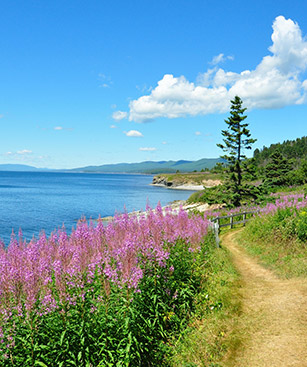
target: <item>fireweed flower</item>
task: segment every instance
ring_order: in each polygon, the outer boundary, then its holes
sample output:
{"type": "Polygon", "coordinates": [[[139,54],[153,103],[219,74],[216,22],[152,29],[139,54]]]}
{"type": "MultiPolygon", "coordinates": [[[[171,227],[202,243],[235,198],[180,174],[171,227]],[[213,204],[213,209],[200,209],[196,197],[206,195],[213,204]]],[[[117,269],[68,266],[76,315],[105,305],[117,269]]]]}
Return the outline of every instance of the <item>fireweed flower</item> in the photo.
{"type": "Polygon", "coordinates": [[[131,217],[127,214],[115,216],[114,220],[105,227],[100,220],[96,226],[85,221],[80,221],[69,237],[64,228],[52,233],[48,239],[43,232],[37,240],[32,240],[28,243],[23,242],[21,231],[19,241],[13,234],[11,242],[6,250],[2,244],[0,248],[0,284],[1,312],[7,307],[6,298],[14,299],[17,306],[25,301],[26,307],[30,309],[37,300],[50,309],[55,308],[50,289],[53,282],[64,300],[68,288],[82,282],[82,274],[86,271],[88,284],[94,278],[96,270],[110,281],[136,289],[143,274],[142,268],[146,262],[156,263],[160,266],[165,266],[169,255],[168,246],[180,238],[190,242],[191,248],[195,248],[207,232],[208,220],[197,216],[190,216],[182,210],[175,214],[170,207],[164,212],[159,204],[155,210],[148,209],[145,215],[138,217],[131,217]],[[74,279],[70,284],[68,279],[74,279]]]}
{"type": "MultiPolygon", "coordinates": [[[[150,209],[138,216],[118,215],[105,227],[101,219],[95,224],[81,220],[69,236],[64,228],[54,232],[47,238],[45,233],[27,243],[23,241],[21,232],[18,240],[13,234],[9,247],[0,246],[0,316],[3,320],[10,317],[13,307],[22,314],[22,304],[27,311],[32,309],[37,301],[41,303],[42,312],[50,312],[57,307],[57,303],[51,290],[54,286],[61,301],[74,304],[77,300],[68,293],[75,288],[81,298],[85,296],[83,290],[85,286],[89,287],[95,278],[99,278],[105,294],[110,293],[110,283],[122,287],[127,287],[133,291],[137,291],[139,282],[144,277],[144,269],[156,266],[165,267],[167,263],[172,246],[179,239],[186,241],[190,252],[195,253],[200,251],[200,243],[208,231],[209,218],[220,215],[220,212],[207,212],[204,216],[189,214],[182,210],[174,211],[170,208],[162,209],[160,204],[154,211],[150,209]]],[[[260,216],[275,212],[279,209],[287,208],[300,212],[299,216],[304,217],[307,206],[307,198],[302,194],[291,194],[276,198],[275,203],[269,203],[264,207],[254,207],[247,210],[255,209],[260,210],[260,216]]],[[[235,214],[248,208],[239,208],[231,211],[235,214]]],[[[172,266],[169,270],[173,272],[172,266]]]]}

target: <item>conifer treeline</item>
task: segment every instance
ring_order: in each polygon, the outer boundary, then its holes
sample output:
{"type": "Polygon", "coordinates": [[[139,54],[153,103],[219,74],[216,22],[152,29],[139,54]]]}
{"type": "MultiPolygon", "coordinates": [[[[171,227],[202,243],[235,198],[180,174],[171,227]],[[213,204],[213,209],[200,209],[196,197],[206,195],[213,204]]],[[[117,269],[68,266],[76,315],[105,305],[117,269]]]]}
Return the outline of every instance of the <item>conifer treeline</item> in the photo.
{"type": "Polygon", "coordinates": [[[293,159],[297,161],[301,161],[302,160],[307,159],[307,136],[293,140],[287,140],[282,143],[272,144],[268,147],[264,146],[261,150],[255,149],[254,153],[254,157],[257,165],[263,165],[267,163],[271,155],[277,150],[287,159],[293,159]]]}

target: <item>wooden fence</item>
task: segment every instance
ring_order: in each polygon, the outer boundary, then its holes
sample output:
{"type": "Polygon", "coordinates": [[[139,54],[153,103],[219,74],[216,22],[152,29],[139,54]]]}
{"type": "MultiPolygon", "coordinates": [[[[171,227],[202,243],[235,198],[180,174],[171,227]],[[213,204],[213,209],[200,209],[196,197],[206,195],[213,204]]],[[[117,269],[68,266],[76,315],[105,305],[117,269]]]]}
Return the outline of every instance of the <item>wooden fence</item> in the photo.
{"type": "Polygon", "coordinates": [[[220,228],[224,227],[229,226],[232,228],[236,225],[238,224],[242,224],[245,226],[246,222],[250,220],[252,218],[247,216],[251,214],[255,214],[259,213],[259,210],[254,210],[256,211],[251,211],[238,213],[230,214],[232,215],[218,217],[211,219],[210,224],[214,231],[215,235],[216,243],[217,247],[219,247],[220,241],[219,236],[219,232],[220,228]],[[235,216],[236,217],[243,217],[243,219],[238,221],[234,221],[235,216]],[[225,219],[229,219],[229,222],[223,223],[225,219]]]}

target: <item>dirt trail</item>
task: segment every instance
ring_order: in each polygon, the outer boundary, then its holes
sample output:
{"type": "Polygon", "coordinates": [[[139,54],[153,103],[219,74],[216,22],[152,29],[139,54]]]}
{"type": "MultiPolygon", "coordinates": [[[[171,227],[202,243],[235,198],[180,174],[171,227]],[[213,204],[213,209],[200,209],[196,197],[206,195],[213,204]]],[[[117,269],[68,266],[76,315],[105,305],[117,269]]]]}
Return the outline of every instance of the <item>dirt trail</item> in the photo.
{"type": "Polygon", "coordinates": [[[225,234],[222,238],[222,244],[231,251],[234,263],[242,278],[241,294],[242,298],[242,313],[238,321],[238,329],[243,341],[234,354],[230,356],[225,366],[234,367],[293,367],[307,367],[307,279],[298,278],[289,280],[280,279],[272,272],[264,268],[253,259],[245,253],[244,249],[240,248],[236,242],[235,237],[238,231],[225,234]]]}

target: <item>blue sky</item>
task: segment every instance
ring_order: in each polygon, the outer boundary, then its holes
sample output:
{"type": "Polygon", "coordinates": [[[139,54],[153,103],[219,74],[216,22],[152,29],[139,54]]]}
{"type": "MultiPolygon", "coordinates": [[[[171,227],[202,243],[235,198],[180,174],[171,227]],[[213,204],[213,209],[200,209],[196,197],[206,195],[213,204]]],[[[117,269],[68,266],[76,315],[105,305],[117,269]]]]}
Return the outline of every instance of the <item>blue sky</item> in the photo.
{"type": "Polygon", "coordinates": [[[229,101],[236,93],[241,97],[247,110],[249,126],[253,137],[259,139],[253,148],[289,139],[294,139],[307,134],[307,15],[307,1],[256,1],[140,0],[123,1],[35,0],[11,1],[0,2],[1,35],[0,40],[0,128],[1,134],[0,163],[20,163],[52,168],[67,168],[123,162],[138,162],[148,160],[170,160],[218,157],[222,152],[215,145],[221,141],[220,131],[226,127],[224,119],[228,117],[229,101]]]}

